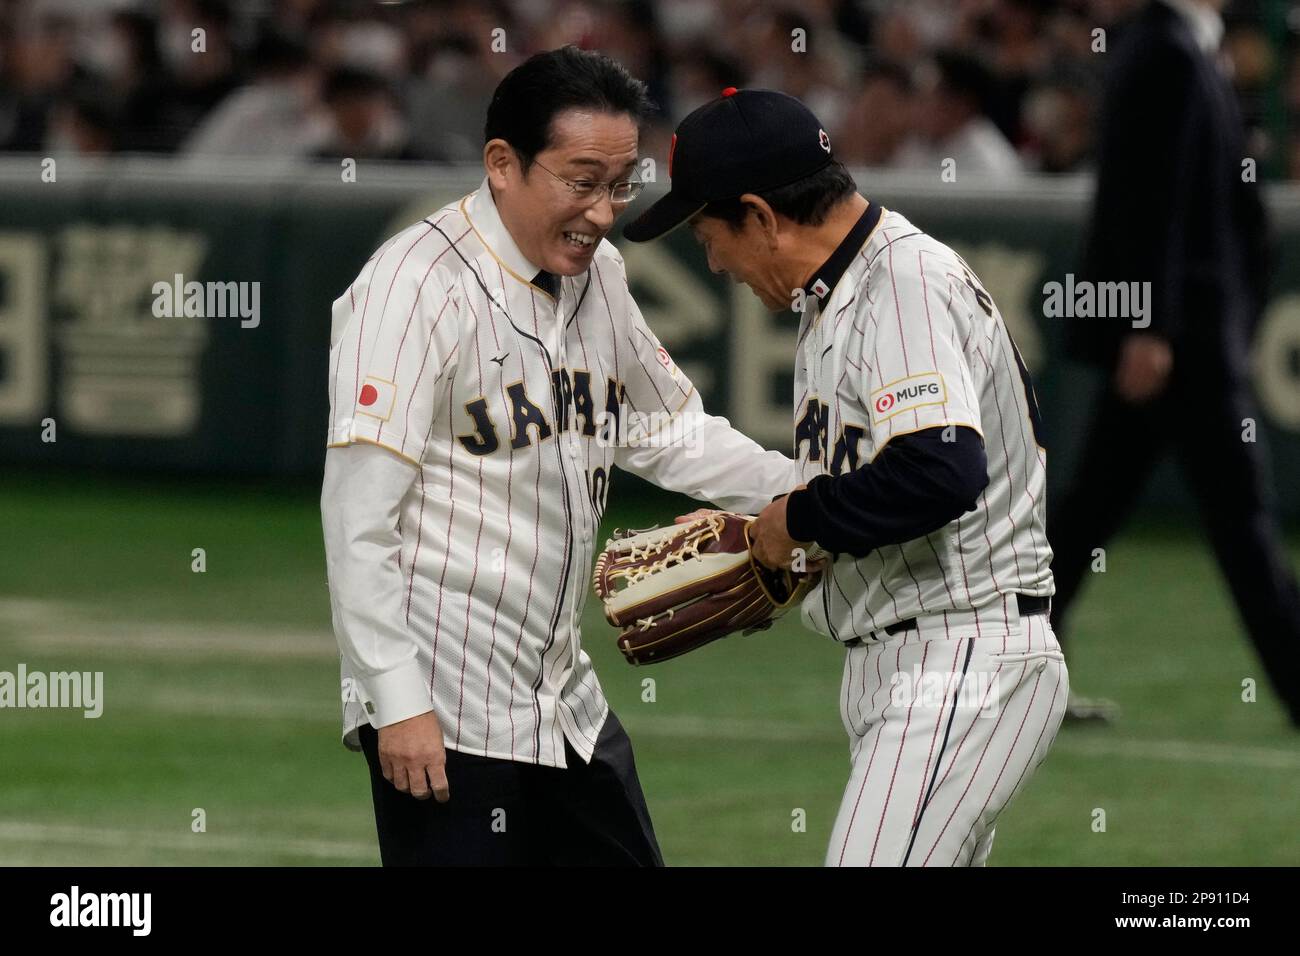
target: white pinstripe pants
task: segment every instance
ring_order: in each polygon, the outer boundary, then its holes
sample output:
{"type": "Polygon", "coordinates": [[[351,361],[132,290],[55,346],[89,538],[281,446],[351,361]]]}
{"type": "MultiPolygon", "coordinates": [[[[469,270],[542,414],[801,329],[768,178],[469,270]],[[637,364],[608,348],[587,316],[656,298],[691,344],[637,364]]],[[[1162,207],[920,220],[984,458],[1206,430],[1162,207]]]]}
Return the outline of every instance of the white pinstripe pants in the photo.
{"type": "Polygon", "coordinates": [[[998,817],[1046,756],[1062,721],[1068,694],[1068,672],[1046,614],[1017,619],[1014,610],[1006,624],[953,627],[938,616],[923,619],[921,628],[848,649],[842,686],[841,715],[850,737],[852,769],[827,851],[827,866],[980,866],[986,862],[998,817]]]}

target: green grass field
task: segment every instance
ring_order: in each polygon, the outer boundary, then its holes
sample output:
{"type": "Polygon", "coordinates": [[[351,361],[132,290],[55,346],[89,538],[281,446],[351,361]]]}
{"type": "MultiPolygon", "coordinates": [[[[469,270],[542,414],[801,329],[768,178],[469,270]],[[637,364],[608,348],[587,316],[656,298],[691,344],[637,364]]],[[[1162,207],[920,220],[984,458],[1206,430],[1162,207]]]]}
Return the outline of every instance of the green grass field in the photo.
{"type": "MultiPolygon", "coordinates": [[[[365,762],[339,743],[337,655],[331,635],[316,490],[312,487],[22,476],[0,479],[0,522],[7,540],[0,583],[0,669],[104,671],[105,714],[94,721],[70,711],[0,709],[0,864],[168,865],[377,864],[365,762]],[[191,572],[192,549],[205,548],[207,572],[191,572]],[[206,814],[206,833],[190,830],[195,808],[206,814]]],[[[991,865],[1296,865],[1299,861],[1300,747],[1260,670],[1199,535],[1187,528],[1145,526],[1115,542],[1078,611],[1070,662],[1074,689],[1119,700],[1124,718],[1112,728],[1066,725],[1045,765],[999,823],[991,865]],[[1240,684],[1257,678],[1259,702],[1243,703],[1240,684]],[[1106,832],[1092,832],[1094,808],[1106,811],[1106,832]]],[[[666,860],[676,865],[819,865],[848,769],[848,750],[836,708],[842,653],[789,618],[769,633],[723,642],[657,668],[633,669],[622,662],[593,600],[584,621],[585,643],[631,739],[666,860]],[[641,702],[641,680],[655,678],[656,702],[641,702]],[[792,832],[794,809],[806,810],[807,832],[792,832]]],[[[667,499],[626,500],[610,524],[645,527],[674,507],[667,499]]]]}

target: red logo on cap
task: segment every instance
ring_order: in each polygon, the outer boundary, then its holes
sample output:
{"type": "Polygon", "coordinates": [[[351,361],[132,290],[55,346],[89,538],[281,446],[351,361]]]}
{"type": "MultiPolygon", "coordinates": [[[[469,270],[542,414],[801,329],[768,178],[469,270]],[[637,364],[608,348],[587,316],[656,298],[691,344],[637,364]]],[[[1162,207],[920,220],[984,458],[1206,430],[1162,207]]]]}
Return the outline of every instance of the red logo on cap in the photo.
{"type": "Polygon", "coordinates": [[[671,179],[672,174],[673,158],[677,143],[677,134],[673,133],[671,138],[670,147],[668,155],[668,171],[671,179]]]}
{"type": "Polygon", "coordinates": [[[724,89],[721,94],[722,97],[730,97],[734,95],[738,92],[737,88],[729,86],[724,89]]]}

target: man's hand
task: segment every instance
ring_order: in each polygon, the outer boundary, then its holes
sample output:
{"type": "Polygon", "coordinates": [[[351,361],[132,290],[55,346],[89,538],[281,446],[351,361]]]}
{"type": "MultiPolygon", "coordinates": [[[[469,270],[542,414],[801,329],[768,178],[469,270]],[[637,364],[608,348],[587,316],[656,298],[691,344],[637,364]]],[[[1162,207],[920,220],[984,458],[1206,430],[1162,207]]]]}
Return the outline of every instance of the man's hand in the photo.
{"type": "Polygon", "coordinates": [[[1115,378],[1115,388],[1120,397],[1132,404],[1143,404],[1157,397],[1166,387],[1173,363],[1172,351],[1168,341],[1159,336],[1148,334],[1135,334],[1126,338],[1122,346],[1115,378]]]}
{"type": "Polygon", "coordinates": [[[422,800],[432,796],[440,803],[446,803],[450,797],[445,768],[446,759],[443,735],[435,713],[431,711],[378,729],[378,750],[383,776],[400,791],[422,800]]]}
{"type": "Polygon", "coordinates": [[[712,514],[716,513],[716,509],[701,508],[687,514],[678,516],[674,520],[674,524],[688,523],[708,516],[712,514]]]}
{"type": "MultiPolygon", "coordinates": [[[[787,530],[786,509],[788,496],[783,496],[764,508],[749,528],[751,549],[756,559],[765,566],[773,569],[790,568],[798,550],[805,554],[814,547],[811,542],[797,542],[790,537],[787,530]]],[[[820,561],[809,562],[808,570],[821,565],[820,561]]],[[[806,486],[801,485],[794,490],[800,490],[806,486]]]]}

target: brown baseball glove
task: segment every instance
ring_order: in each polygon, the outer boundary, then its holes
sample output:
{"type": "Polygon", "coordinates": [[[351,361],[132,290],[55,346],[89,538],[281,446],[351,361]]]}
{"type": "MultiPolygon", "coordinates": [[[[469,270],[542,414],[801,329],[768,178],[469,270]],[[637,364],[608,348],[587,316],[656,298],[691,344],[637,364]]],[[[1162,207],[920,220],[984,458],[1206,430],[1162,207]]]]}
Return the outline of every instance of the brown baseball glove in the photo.
{"type": "Polygon", "coordinates": [[[621,630],[617,645],[631,664],[653,663],[675,657],[739,630],[749,633],[765,628],[809,591],[818,575],[771,570],[758,563],[751,554],[748,533],[751,516],[719,511],[693,521],[611,539],[597,560],[594,575],[594,588],[603,603],[606,619],[621,630]]]}

